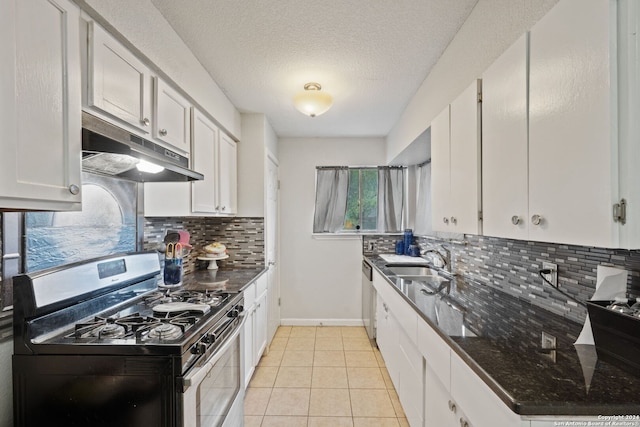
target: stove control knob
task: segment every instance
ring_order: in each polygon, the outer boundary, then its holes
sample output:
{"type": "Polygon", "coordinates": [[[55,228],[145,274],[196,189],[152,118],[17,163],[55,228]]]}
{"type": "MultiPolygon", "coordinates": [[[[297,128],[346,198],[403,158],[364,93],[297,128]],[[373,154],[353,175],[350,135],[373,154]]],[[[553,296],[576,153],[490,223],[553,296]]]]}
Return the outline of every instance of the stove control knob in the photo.
{"type": "Polygon", "coordinates": [[[204,354],[206,351],[206,345],[201,343],[196,343],[191,349],[191,353],[196,355],[200,354],[204,354]]]}
{"type": "Polygon", "coordinates": [[[236,307],[239,312],[243,312],[244,310],[244,306],[240,305],[237,305],[236,307]]]}
{"type": "Polygon", "coordinates": [[[201,340],[203,343],[210,344],[214,342],[215,340],[215,335],[213,334],[206,334],[202,336],[202,340],[201,340]]]}
{"type": "Polygon", "coordinates": [[[227,316],[232,318],[239,317],[239,315],[240,311],[237,309],[233,309],[228,312],[227,316]]]}

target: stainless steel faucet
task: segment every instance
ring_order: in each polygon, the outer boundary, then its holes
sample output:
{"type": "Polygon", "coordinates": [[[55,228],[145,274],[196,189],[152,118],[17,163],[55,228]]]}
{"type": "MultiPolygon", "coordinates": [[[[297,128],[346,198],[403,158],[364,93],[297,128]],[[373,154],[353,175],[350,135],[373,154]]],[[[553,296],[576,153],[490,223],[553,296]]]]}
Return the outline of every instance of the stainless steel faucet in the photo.
{"type": "Polygon", "coordinates": [[[442,268],[446,271],[451,272],[451,254],[450,250],[443,246],[440,246],[440,249],[445,253],[440,252],[437,248],[433,248],[423,251],[421,255],[425,255],[429,253],[433,253],[438,257],[442,264],[442,268]]]}

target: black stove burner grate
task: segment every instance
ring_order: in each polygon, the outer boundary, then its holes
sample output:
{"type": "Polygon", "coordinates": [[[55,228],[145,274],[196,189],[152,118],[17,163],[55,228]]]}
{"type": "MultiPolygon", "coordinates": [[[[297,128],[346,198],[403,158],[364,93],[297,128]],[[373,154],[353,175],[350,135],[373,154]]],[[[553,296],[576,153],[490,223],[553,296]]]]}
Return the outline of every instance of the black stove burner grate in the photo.
{"type": "Polygon", "coordinates": [[[199,317],[187,312],[183,312],[169,317],[143,316],[137,313],[121,317],[95,317],[93,321],[89,322],[76,324],[74,332],[64,337],[77,340],[92,339],[105,340],[134,338],[141,341],[152,339],[171,340],[181,338],[184,332],[198,321],[199,317]]]}
{"type": "Polygon", "coordinates": [[[181,290],[168,290],[154,292],[144,298],[143,300],[145,304],[152,307],[159,304],[174,302],[185,302],[201,304],[207,304],[213,307],[220,305],[225,298],[219,291],[213,291],[207,290],[203,291],[181,290]]]}

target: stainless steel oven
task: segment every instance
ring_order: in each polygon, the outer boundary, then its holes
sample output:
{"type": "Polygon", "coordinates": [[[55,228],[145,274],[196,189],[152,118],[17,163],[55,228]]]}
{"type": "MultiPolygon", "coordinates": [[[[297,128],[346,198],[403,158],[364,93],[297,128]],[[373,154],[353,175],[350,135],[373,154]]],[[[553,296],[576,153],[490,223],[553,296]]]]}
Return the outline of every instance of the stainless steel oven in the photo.
{"type": "Polygon", "coordinates": [[[242,425],[243,395],[240,360],[242,352],[240,334],[244,319],[242,295],[191,288],[162,289],[158,256],[154,253],[137,253],[102,258],[26,275],[14,277],[14,349],[13,364],[14,426],[56,425],[104,427],[144,426],[165,427],[213,427],[242,425]]]}
{"type": "Polygon", "coordinates": [[[182,401],[183,411],[183,426],[204,427],[234,427],[243,425],[243,410],[244,390],[241,379],[242,372],[241,363],[241,341],[240,332],[244,323],[245,316],[241,315],[242,320],[233,325],[223,324],[214,333],[215,335],[228,333],[224,340],[224,344],[209,357],[204,359],[191,369],[182,381],[183,385],[182,401]]]}

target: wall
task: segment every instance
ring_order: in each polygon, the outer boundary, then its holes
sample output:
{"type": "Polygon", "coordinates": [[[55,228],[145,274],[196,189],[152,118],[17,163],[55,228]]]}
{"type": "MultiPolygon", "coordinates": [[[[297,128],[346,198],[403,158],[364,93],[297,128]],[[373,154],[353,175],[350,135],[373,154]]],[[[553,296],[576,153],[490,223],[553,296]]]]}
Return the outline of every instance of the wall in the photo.
{"type": "Polygon", "coordinates": [[[315,194],[315,167],[333,165],[359,166],[384,164],[384,140],[368,138],[298,139],[279,139],[279,168],[281,184],[280,199],[280,252],[281,316],[283,324],[361,324],[361,242],[359,238],[314,238],[312,234],[315,194]]]}
{"type": "Polygon", "coordinates": [[[387,137],[387,161],[391,161],[399,154],[430,125],[431,120],[475,79],[480,77],[486,68],[521,35],[529,29],[549,10],[556,4],[558,0],[479,0],[474,9],[469,16],[409,103],[398,121],[387,137]]]}
{"type": "Polygon", "coordinates": [[[111,32],[118,32],[132,50],[146,58],[171,80],[193,98],[195,102],[224,128],[228,133],[241,140],[241,123],[240,114],[197,59],[150,0],[127,1],[117,0],[74,0],[88,13],[111,32]]]}

